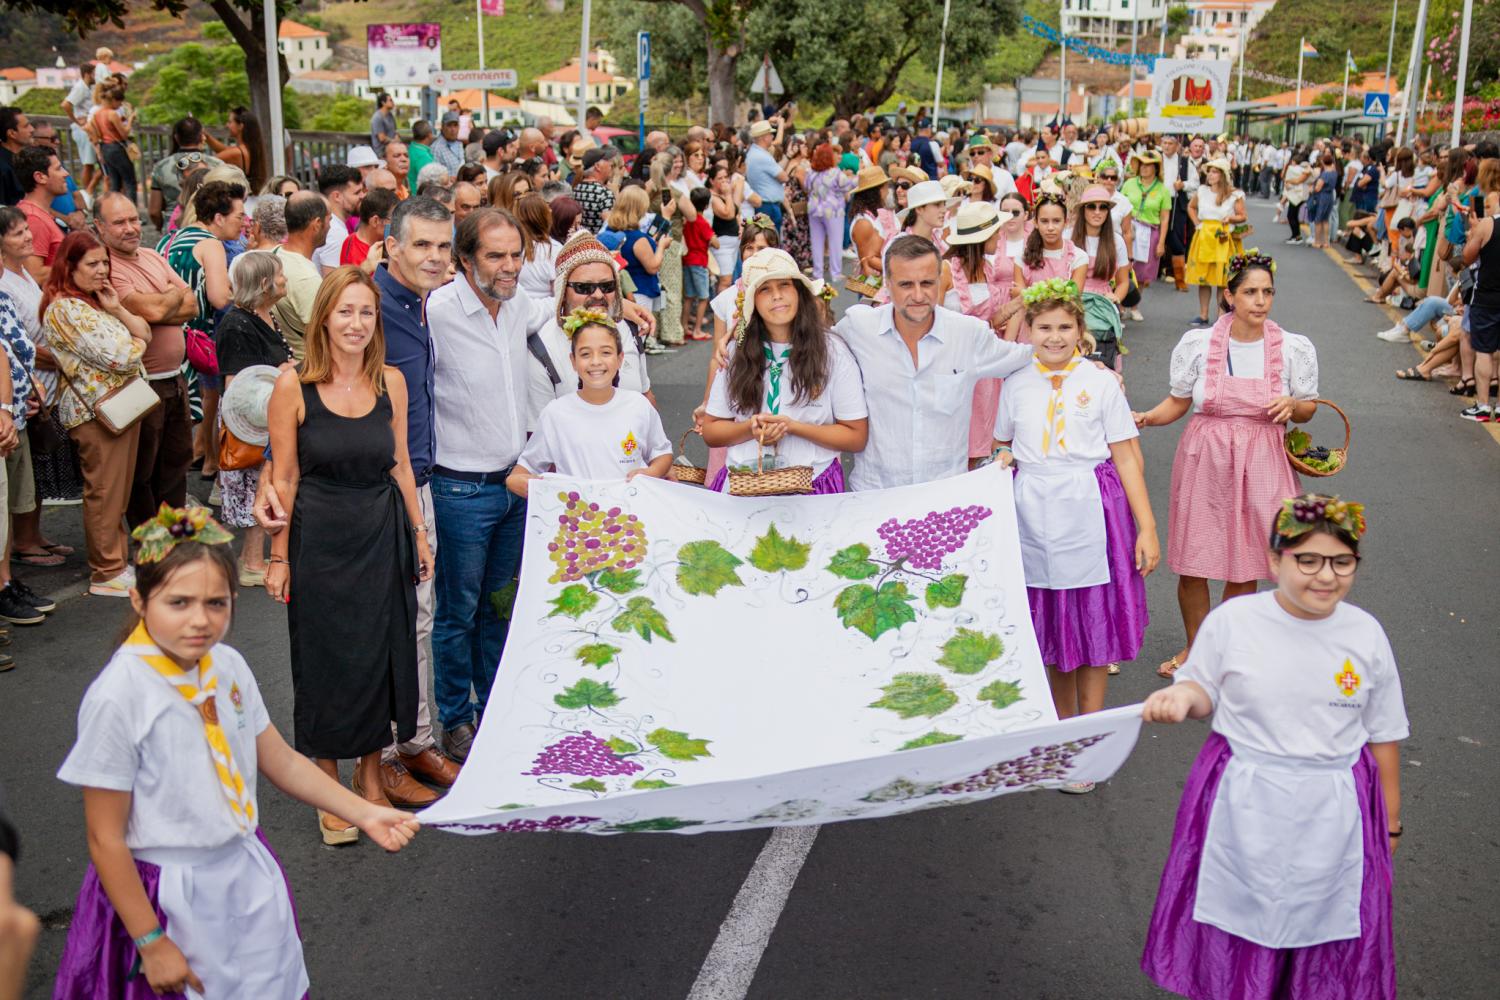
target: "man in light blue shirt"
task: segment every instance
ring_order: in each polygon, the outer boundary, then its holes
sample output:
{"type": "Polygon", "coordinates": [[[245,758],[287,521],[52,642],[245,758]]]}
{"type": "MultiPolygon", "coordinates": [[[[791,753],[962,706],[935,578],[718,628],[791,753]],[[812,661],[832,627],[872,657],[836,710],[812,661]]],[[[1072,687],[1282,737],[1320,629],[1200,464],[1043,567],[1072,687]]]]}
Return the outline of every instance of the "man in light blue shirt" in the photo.
{"type": "Polygon", "coordinates": [[[787,175],[768,148],[783,141],[784,123],[779,116],[770,119],[755,122],[750,128],[749,134],[752,144],[746,155],[746,179],[751,191],[762,200],[758,210],[773,218],[779,232],[781,228],[787,175]]]}

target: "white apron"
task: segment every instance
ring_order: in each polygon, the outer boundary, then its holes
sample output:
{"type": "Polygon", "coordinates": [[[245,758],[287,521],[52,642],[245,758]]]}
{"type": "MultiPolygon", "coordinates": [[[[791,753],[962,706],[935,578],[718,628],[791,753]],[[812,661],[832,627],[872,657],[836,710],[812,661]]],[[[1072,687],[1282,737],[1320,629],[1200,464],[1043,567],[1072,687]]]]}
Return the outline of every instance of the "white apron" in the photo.
{"type": "Polygon", "coordinates": [[[1232,756],[1220,780],[1206,831],[1193,918],[1234,935],[1269,948],[1299,948],[1359,937],[1363,865],[1361,814],[1352,772],[1359,753],[1331,763],[1265,754],[1230,741],[1232,756]]]}
{"type": "Polygon", "coordinates": [[[1020,529],[1020,539],[1026,586],[1061,591],[1110,583],[1102,500],[1093,464],[1059,461],[1021,464],[1013,486],[1020,529]]]}
{"type": "Polygon", "coordinates": [[[217,849],[151,848],[134,851],[136,859],[160,866],[158,902],[167,918],[167,931],[206,988],[202,996],[189,988],[185,993],[194,1000],[201,996],[215,1000],[298,1000],[310,987],[285,879],[273,856],[253,833],[217,849]]]}

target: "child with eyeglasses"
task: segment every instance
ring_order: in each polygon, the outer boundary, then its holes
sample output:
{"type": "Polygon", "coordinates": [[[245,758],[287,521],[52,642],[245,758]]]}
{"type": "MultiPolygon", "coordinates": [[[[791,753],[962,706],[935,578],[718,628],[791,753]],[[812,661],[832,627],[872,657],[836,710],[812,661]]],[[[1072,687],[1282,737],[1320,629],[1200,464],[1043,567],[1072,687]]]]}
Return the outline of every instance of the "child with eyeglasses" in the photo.
{"type": "Polygon", "coordinates": [[[1206,618],[1189,655],[1170,687],[1154,692],[1142,706],[1145,721],[1172,723],[1212,716],[1212,730],[1187,779],[1142,961],[1145,973],[1164,989],[1192,996],[1233,996],[1254,1000],[1291,996],[1394,998],[1396,985],[1392,916],[1392,854],[1402,833],[1398,742],[1410,735],[1395,658],[1380,622],[1344,600],[1354,581],[1365,524],[1362,505],[1326,495],[1305,494],[1284,501],[1271,529],[1268,560],[1278,588],[1225,602],[1206,618]]]}

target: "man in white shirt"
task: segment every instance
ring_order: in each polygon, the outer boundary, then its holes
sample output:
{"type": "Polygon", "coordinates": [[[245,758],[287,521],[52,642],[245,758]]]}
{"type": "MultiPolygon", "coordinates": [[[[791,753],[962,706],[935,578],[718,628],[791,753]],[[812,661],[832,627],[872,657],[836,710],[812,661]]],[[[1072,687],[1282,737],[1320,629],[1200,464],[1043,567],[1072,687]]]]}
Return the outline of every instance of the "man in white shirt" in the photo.
{"type": "Polygon", "coordinates": [[[865,450],[856,457],[850,490],[870,490],[939,480],[967,470],[969,428],[974,385],[982,378],[1004,378],[1032,363],[1032,348],[997,338],[984,321],[940,307],[941,264],[933,243],[910,234],[896,239],[887,251],[885,287],[891,290],[891,303],[876,308],[853,306],[836,327],[860,365],[869,413],[869,438],[865,450]]]}
{"type": "Polygon", "coordinates": [[[327,203],[331,215],[322,245],[313,255],[313,262],[324,276],[338,267],[343,243],[351,231],[347,219],[357,216],[358,206],[365,193],[364,181],[359,169],[339,164],[330,164],[318,174],[318,188],[327,203]]]}
{"type": "Polygon", "coordinates": [[[605,313],[616,321],[623,349],[619,388],[643,393],[654,404],[645,356],[630,325],[623,320],[617,268],[614,256],[588,231],[578,229],[558,253],[555,261],[557,290],[554,309],[540,330],[528,336],[529,404],[527,431],[534,431],[542,409],[552,401],[577,392],[579,383],[572,370],[570,340],[559,324],[573,309],[584,308],[605,313]]]}
{"type": "Polygon", "coordinates": [[[70,130],[82,167],[79,180],[80,189],[92,198],[92,190],[100,173],[98,166],[98,154],[85,129],[94,107],[93,92],[95,81],[95,63],[85,61],[80,67],[80,79],[73,84],[62,104],[65,115],[70,119],[70,130]]]}
{"type": "Polygon", "coordinates": [[[520,564],[526,503],[504,485],[525,444],[528,414],[528,332],[534,304],[519,288],[524,241],[514,217],[493,208],[472,212],[457,229],[454,250],[460,274],[429,297],[428,316],[432,332],[435,414],[432,488],[441,561],[435,578],[436,612],[432,641],[435,670],[435,695],[444,732],[458,734],[457,740],[443,740],[450,756],[466,756],[478,720],[482,717],[507,636],[508,620],[492,603],[514,581],[520,564]]]}
{"type": "MultiPolygon", "coordinates": [[[[1200,184],[1199,174],[1191,155],[1182,151],[1177,135],[1167,134],[1161,138],[1163,160],[1161,177],[1174,193],[1170,222],[1165,242],[1172,275],[1178,291],[1186,291],[1185,270],[1185,258],[1192,239],[1193,229],[1187,206],[1200,184]]],[[[1202,139],[1193,139],[1198,145],[1201,158],[1202,139]]]]}
{"type": "Polygon", "coordinates": [[[1005,146],[1005,157],[1007,169],[1014,175],[1018,175],[1024,171],[1026,162],[1035,144],[1035,137],[1033,132],[1027,130],[1012,138],[1005,146]]]}

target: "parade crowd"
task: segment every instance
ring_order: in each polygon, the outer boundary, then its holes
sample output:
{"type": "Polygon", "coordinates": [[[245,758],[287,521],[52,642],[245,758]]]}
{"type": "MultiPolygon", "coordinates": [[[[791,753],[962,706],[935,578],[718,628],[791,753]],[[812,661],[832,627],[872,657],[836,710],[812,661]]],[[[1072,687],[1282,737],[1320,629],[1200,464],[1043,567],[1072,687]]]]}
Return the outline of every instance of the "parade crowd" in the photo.
{"type": "Polygon", "coordinates": [[[502,596],[519,573],[527,490],[549,471],[589,479],[668,477],[727,492],[801,479],[794,492],[831,493],[935,482],[991,461],[1012,467],[1030,611],[1060,719],[1104,708],[1109,674],[1138,657],[1149,616],[1144,581],[1163,556],[1138,437],[1185,418],[1166,502],[1166,562],[1177,578],[1183,645],[1157,671],[1171,682],[1145,702],[1149,722],[1212,717],[1213,733],[1188,778],[1141,967],[1160,986],[1191,997],[1394,997],[1390,859],[1401,832],[1398,742],[1408,735],[1395,661],[1379,623],[1343,600],[1356,576],[1364,518],[1360,504],[1303,489],[1283,439],[1319,405],[1316,341],[1273,320],[1277,261],[1252,245],[1246,198],[1276,199],[1295,248],[1343,244],[1353,264],[1378,268],[1379,297],[1414,307],[1384,341],[1431,340],[1407,381],[1452,376],[1477,398],[1463,416],[1491,420],[1500,336],[1500,161],[1493,143],[1450,150],[1326,138],[1295,148],[1241,137],[1150,135],[1125,122],[1103,128],[937,130],[924,112],[803,124],[792,106],[754,111],[746,123],[650,134],[634,158],[606,141],[596,112],[579,128],[483,129],[459,106],[400,130],[390,97],[379,95],[367,143],[317,170],[315,185],[269,174],[254,113],[236,108],[225,145],[190,117],[173,125],[173,148],[138,193],[122,82],[105,79],[68,96],[86,164],[77,184],[62,166],[56,132],[0,107],[0,328],[13,378],[0,381],[0,442],[8,484],[0,618],[35,625],[54,607],[12,572],[72,555],[40,533],[40,500],[81,501],[91,595],[128,599],[139,621],[83,699],[77,742],[58,777],[82,788],[91,855],[54,995],[300,997],[309,986],[281,868],[256,823],[256,775],[315,808],[323,842],[402,848],[417,829],[412,814],[456,781],[485,713],[510,621],[502,596]],[[286,603],[295,706],[290,744],[269,721],[251,666],[224,643],[238,584],[286,603]],[[675,461],[648,374],[651,358],[701,339],[704,387],[693,425],[712,452],[706,469],[675,461]],[[1161,402],[1132,409],[1123,389],[1161,380],[1128,365],[1129,325],[1173,298],[1152,283],[1196,293],[1197,314],[1172,353],[1161,402]],[[193,475],[214,481],[209,510],[188,497],[193,475]],[[235,953],[250,944],[267,959],[250,972],[235,953]],[[861,300],[836,317],[830,303],[841,288],[861,300]],[[339,785],[338,761],[356,761],[352,785],[339,785]],[[1329,803],[1300,816],[1287,801],[1329,803]],[[145,242],[142,207],[161,239],[145,242]]]}

